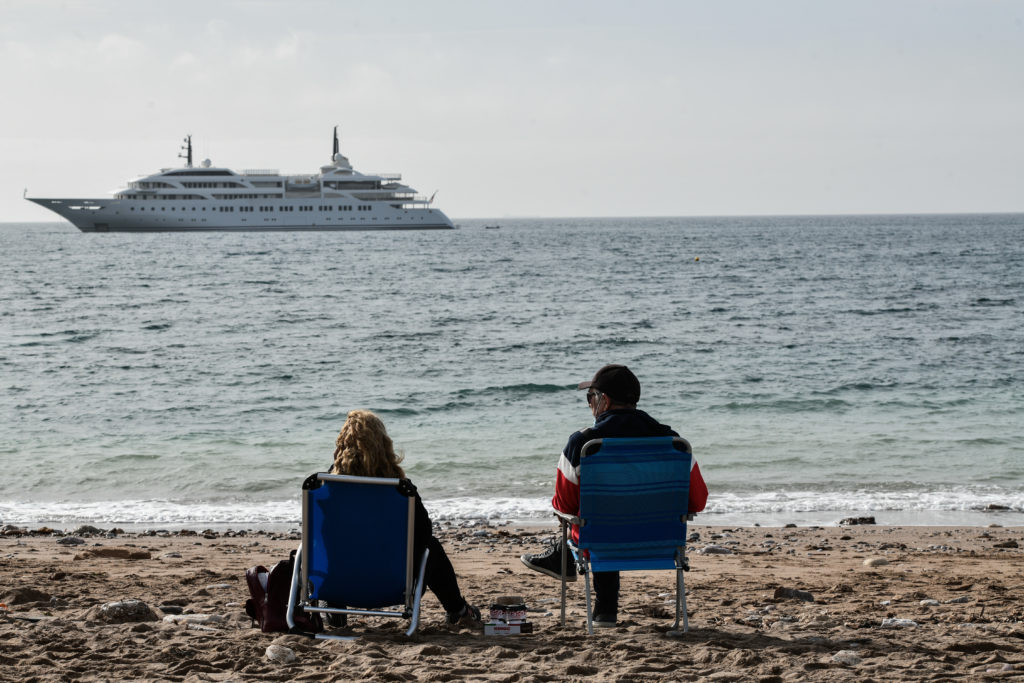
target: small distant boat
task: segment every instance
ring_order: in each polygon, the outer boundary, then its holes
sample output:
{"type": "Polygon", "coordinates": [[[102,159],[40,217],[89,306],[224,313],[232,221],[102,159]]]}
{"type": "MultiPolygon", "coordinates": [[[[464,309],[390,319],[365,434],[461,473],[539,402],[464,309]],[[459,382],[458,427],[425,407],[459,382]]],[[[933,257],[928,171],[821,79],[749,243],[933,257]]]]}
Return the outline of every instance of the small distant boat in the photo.
{"type": "Polygon", "coordinates": [[[500,229],[501,225],[486,225],[485,224],[484,229],[500,229]]]}
{"type": "Polygon", "coordinates": [[[143,232],[227,230],[248,231],[288,230],[389,230],[454,229],[454,225],[442,211],[432,206],[433,196],[427,199],[402,182],[400,174],[364,174],[355,170],[339,150],[338,134],[335,126],[331,162],[315,174],[284,175],[275,170],[251,170],[238,172],[203,161],[198,168],[193,165],[191,136],[186,136],[182,150],[186,166],[166,169],[134,181],[110,199],[26,198],[62,216],[84,232],[143,232]]]}

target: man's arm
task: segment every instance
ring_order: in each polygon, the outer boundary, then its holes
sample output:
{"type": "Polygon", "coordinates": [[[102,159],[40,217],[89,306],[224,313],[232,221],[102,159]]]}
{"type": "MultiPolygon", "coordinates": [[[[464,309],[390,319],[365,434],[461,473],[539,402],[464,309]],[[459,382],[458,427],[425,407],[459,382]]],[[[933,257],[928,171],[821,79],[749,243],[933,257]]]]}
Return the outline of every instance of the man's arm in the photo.
{"type": "Polygon", "coordinates": [[[559,458],[556,474],[555,492],[551,505],[560,512],[572,515],[578,515],[579,509],[579,466],[573,466],[564,451],[559,458]]]}
{"type": "Polygon", "coordinates": [[[706,505],[708,494],[708,490],[697,463],[696,459],[691,456],[691,464],[689,494],[688,505],[688,513],[693,514],[703,511],[706,505]]]}

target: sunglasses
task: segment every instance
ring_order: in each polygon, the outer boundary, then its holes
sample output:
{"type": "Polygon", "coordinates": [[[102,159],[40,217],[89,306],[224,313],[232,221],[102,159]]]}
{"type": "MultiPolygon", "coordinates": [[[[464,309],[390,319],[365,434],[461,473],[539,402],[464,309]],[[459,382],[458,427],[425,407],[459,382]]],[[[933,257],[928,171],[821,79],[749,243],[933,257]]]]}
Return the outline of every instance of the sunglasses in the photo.
{"type": "Polygon", "coordinates": [[[588,391],[586,395],[588,405],[593,403],[596,398],[601,395],[601,392],[595,391],[588,391]]]}

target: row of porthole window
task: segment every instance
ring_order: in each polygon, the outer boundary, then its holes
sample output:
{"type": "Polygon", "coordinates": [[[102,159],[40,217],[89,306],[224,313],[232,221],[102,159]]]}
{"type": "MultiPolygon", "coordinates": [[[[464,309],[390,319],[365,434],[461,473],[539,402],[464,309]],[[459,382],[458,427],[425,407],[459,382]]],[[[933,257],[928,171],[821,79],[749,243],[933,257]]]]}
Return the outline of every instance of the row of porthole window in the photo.
{"type": "MultiPolygon", "coordinates": [[[[246,187],[243,184],[235,182],[224,182],[220,183],[214,182],[182,182],[181,185],[187,188],[237,188],[246,187]]],[[[173,186],[165,184],[161,184],[165,187],[173,187],[173,186]]],[[[276,184],[279,188],[280,183],[276,184]]]]}
{"type": "MultiPolygon", "coordinates": [[[[259,212],[271,212],[275,211],[288,212],[294,211],[294,206],[288,206],[274,207],[272,206],[263,206],[259,207],[259,212]]],[[[215,209],[221,212],[234,212],[236,207],[222,206],[215,209]]],[[[313,206],[300,206],[299,210],[303,212],[315,211],[313,206]]],[[[250,212],[254,211],[254,207],[237,207],[240,212],[250,212]]],[[[319,211],[333,211],[335,207],[327,206],[317,207],[319,211]]],[[[338,209],[344,211],[348,211],[352,210],[353,206],[339,206],[338,209]]],[[[358,206],[357,209],[361,211],[367,210],[371,210],[372,206],[358,206]]],[[[138,211],[145,211],[147,207],[139,207],[138,211]]],[[[158,207],[150,207],[150,211],[156,211],[158,207]]],[[[159,207],[161,211],[166,211],[168,207],[159,207]]],[[[191,211],[196,212],[198,207],[191,207],[191,211]]],[[[181,211],[188,211],[188,208],[182,206],[181,211]]],[[[132,206],[129,211],[136,211],[136,207],[132,206]]],[[[170,207],[170,211],[176,211],[176,207],[170,207]]],[[[208,207],[201,207],[201,210],[205,212],[208,207]]]]}

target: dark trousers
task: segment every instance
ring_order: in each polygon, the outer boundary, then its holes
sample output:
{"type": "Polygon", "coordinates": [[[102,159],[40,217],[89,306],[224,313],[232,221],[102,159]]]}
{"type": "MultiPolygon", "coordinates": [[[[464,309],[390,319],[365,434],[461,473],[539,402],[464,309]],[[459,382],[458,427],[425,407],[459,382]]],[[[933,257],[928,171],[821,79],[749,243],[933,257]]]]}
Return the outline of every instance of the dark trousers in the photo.
{"type": "MultiPolygon", "coordinates": [[[[620,576],[618,571],[611,572],[591,572],[595,599],[593,614],[606,617],[611,616],[617,616],[618,598],[620,586],[620,576]]],[[[560,556],[562,549],[561,541],[556,541],[556,557],[560,556]]],[[[568,557],[569,564],[573,562],[571,553],[568,557]]]]}
{"type": "MultiPolygon", "coordinates": [[[[446,612],[453,613],[459,613],[466,604],[461,594],[454,569],[441,543],[435,538],[431,536],[425,547],[429,550],[425,573],[425,584],[435,595],[441,603],[446,612]]],[[[422,558],[422,552],[417,552],[417,559],[422,558]]]]}
{"type": "Polygon", "coordinates": [[[593,585],[596,598],[593,611],[595,617],[601,616],[605,617],[612,616],[617,616],[617,610],[620,581],[619,571],[612,572],[592,572],[593,585]]]}

